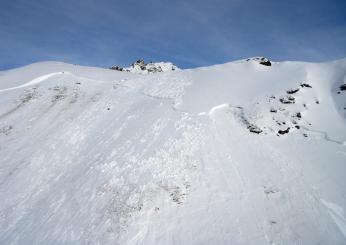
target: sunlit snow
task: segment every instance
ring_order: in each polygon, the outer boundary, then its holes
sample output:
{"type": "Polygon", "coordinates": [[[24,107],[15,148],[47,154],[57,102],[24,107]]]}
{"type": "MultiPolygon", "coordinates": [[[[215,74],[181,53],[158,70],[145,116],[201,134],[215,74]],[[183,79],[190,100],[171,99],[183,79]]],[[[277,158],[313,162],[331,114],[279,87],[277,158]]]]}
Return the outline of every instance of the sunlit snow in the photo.
{"type": "Polygon", "coordinates": [[[346,83],[346,59],[327,63],[271,62],[271,67],[260,64],[261,59],[253,58],[220,65],[187,70],[172,70],[151,74],[144,74],[73,65],[57,62],[43,62],[0,73],[0,244],[346,244],[346,91],[340,88],[346,83]]]}

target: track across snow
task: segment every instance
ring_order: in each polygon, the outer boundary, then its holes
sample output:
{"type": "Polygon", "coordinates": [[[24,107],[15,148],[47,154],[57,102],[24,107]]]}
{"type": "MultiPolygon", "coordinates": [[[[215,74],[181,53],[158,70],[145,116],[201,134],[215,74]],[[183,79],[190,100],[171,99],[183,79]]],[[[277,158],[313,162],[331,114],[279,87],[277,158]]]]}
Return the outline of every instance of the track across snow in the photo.
{"type": "Polygon", "coordinates": [[[38,84],[54,76],[65,74],[70,74],[67,72],[53,72],[55,73],[51,73],[40,76],[28,82],[18,86],[9,88],[2,89],[1,88],[0,93],[3,92],[14,90],[31,86],[38,84]]]}

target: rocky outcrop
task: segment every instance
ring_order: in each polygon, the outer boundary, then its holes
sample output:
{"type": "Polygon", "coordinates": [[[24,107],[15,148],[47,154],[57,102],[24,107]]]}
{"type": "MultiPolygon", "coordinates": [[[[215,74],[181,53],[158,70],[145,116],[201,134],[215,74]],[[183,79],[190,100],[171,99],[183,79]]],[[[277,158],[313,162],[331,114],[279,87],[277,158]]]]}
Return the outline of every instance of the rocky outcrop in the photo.
{"type": "Polygon", "coordinates": [[[113,66],[109,69],[120,71],[125,71],[140,74],[150,74],[154,73],[171,71],[180,70],[177,66],[170,62],[153,62],[145,63],[143,59],[140,59],[135,62],[129,67],[122,68],[122,67],[117,66],[113,66]]]}
{"type": "Polygon", "coordinates": [[[247,62],[251,61],[255,61],[262,65],[267,66],[271,66],[271,61],[268,59],[264,57],[254,57],[246,59],[247,62]]]}
{"type": "Polygon", "coordinates": [[[109,68],[112,70],[123,71],[123,68],[118,66],[113,66],[109,68]]]}

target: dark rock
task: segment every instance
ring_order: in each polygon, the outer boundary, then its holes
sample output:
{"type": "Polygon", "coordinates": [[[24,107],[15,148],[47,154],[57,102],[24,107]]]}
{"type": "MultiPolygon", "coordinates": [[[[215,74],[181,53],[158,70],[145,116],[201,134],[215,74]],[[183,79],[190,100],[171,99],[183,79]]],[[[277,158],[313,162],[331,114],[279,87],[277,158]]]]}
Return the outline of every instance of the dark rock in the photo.
{"type": "Polygon", "coordinates": [[[279,99],[281,103],[286,104],[294,104],[295,102],[295,98],[291,96],[290,96],[286,98],[281,98],[279,99]]]}
{"type": "Polygon", "coordinates": [[[299,85],[302,87],[312,88],[312,86],[306,83],[303,83],[299,85]]]}
{"type": "Polygon", "coordinates": [[[300,129],[300,126],[298,125],[295,126],[296,129],[300,129]]]}
{"type": "Polygon", "coordinates": [[[340,87],[341,92],[342,91],[345,91],[346,89],[346,84],[342,84],[340,87]]]}
{"type": "Polygon", "coordinates": [[[275,113],[277,113],[277,110],[275,109],[271,109],[270,112],[275,113]]]}
{"type": "Polygon", "coordinates": [[[248,126],[249,131],[253,133],[259,134],[259,133],[263,132],[260,128],[253,124],[252,124],[248,126]]]}
{"type": "Polygon", "coordinates": [[[262,61],[258,62],[262,65],[269,66],[271,66],[271,62],[268,60],[266,61],[262,61]]]}
{"type": "Polygon", "coordinates": [[[123,71],[123,68],[118,66],[113,66],[109,68],[112,70],[123,71]]]}
{"type": "Polygon", "coordinates": [[[297,112],[295,116],[298,118],[301,118],[302,117],[300,112],[298,112],[298,114],[297,112]]]}
{"type": "Polygon", "coordinates": [[[293,94],[299,91],[299,88],[295,89],[291,89],[285,92],[287,92],[287,94],[293,94]]]}
{"type": "Polygon", "coordinates": [[[289,133],[290,127],[289,127],[285,130],[279,130],[278,133],[282,135],[285,134],[289,133]]]}

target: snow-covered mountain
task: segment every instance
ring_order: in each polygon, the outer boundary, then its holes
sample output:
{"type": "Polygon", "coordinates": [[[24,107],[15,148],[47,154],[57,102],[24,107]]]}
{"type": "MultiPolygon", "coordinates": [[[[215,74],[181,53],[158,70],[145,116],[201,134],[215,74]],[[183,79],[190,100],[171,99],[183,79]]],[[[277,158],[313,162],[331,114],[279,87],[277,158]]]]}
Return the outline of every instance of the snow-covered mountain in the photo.
{"type": "Polygon", "coordinates": [[[177,70],[147,75],[53,62],[38,63],[0,73],[0,244],[346,244],[346,59],[326,63],[274,62],[260,58],[252,58],[225,64],[186,70],[177,70]]]}

